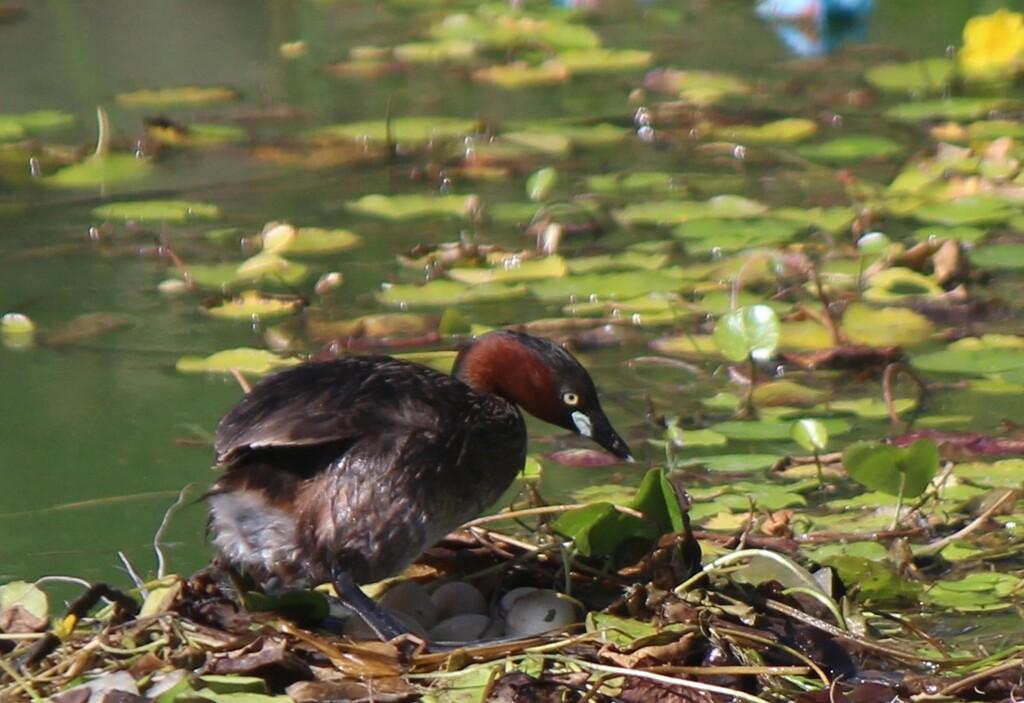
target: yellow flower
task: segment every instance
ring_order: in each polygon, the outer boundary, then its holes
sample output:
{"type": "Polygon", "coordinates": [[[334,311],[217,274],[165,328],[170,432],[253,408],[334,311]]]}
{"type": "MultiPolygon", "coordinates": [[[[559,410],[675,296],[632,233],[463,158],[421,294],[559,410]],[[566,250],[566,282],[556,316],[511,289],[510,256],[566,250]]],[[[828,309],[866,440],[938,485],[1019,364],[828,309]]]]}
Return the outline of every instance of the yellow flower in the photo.
{"type": "Polygon", "coordinates": [[[964,69],[973,73],[1000,72],[1012,71],[1016,69],[1024,52],[1024,14],[1001,9],[990,15],[973,17],[966,23],[963,33],[964,45],[958,57],[964,69]]]}

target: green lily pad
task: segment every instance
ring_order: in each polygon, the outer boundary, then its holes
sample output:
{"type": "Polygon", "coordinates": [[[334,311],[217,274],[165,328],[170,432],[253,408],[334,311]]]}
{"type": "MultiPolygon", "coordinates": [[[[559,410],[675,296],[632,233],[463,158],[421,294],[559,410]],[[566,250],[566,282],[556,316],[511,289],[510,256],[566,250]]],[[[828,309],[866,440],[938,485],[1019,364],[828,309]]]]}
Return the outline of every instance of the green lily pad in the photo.
{"type": "Polygon", "coordinates": [[[237,93],[229,88],[221,87],[208,87],[186,86],[180,87],[157,89],[143,89],[119,94],[114,98],[118,104],[125,107],[153,109],[170,107],[177,105],[195,105],[229,101],[237,99],[237,93]]]}
{"type": "MultiPolygon", "coordinates": [[[[873,396],[865,398],[837,400],[829,402],[828,407],[835,412],[847,412],[863,418],[876,419],[889,418],[889,406],[882,399],[873,396]]],[[[898,398],[893,400],[893,410],[900,415],[917,407],[917,402],[911,399],[898,398]]]]}
{"type": "Polygon", "coordinates": [[[573,74],[593,74],[614,73],[641,70],[651,65],[655,55],[649,51],[633,49],[610,49],[596,48],[585,50],[567,50],[559,52],[557,56],[558,61],[573,74]]]}
{"type": "Polygon", "coordinates": [[[997,196],[977,195],[946,201],[935,201],[924,203],[909,214],[919,221],[949,226],[993,224],[1005,222],[1017,213],[1017,208],[1005,199],[997,196]]]}
{"type": "Polygon", "coordinates": [[[446,40],[404,43],[394,47],[393,52],[394,58],[399,61],[414,63],[436,63],[448,61],[464,61],[473,57],[477,54],[477,46],[474,42],[457,39],[446,40]]]}
{"type": "Polygon", "coordinates": [[[674,237],[684,242],[688,252],[693,254],[726,251],[736,251],[789,241],[804,228],[803,224],[768,218],[740,219],[705,218],[692,220],[673,228],[672,233],[674,237]]]}
{"type": "Polygon", "coordinates": [[[686,465],[701,465],[713,471],[743,473],[762,471],[770,468],[780,461],[783,457],[775,454],[751,454],[724,454],[685,456],[680,459],[680,463],[686,465]]]}
{"type": "MultiPolygon", "coordinates": [[[[851,342],[879,347],[892,346],[914,346],[929,341],[935,330],[934,325],[927,317],[908,308],[894,307],[878,308],[855,302],[848,305],[843,315],[841,325],[851,342]]],[[[908,289],[899,288],[899,279],[882,279],[893,288],[887,289],[892,294],[908,289]]],[[[934,294],[934,289],[939,287],[927,278],[928,289],[934,294]]],[[[917,290],[913,286],[908,290],[917,290]]]]}
{"type": "Polygon", "coordinates": [[[48,617],[48,598],[46,593],[30,582],[18,581],[10,581],[0,586],[0,610],[17,605],[22,607],[37,618],[44,619],[48,617]]]}
{"type": "Polygon", "coordinates": [[[969,253],[969,259],[972,265],[978,268],[990,268],[1012,270],[1024,270],[1024,243],[1004,243],[1002,244],[991,244],[974,248],[969,253]]]}
{"type": "Polygon", "coordinates": [[[0,140],[4,137],[4,128],[9,126],[15,128],[13,131],[21,134],[17,138],[21,136],[64,129],[73,125],[75,121],[74,115],[66,112],[54,110],[42,110],[25,113],[9,114],[0,114],[0,140]]]}
{"type": "Polygon", "coordinates": [[[751,84],[741,78],[724,72],[706,71],[689,71],[668,69],[661,72],[657,79],[657,89],[663,92],[675,92],[683,100],[699,104],[708,104],[721,101],[727,97],[749,94],[752,90],[751,84]]]}
{"type": "Polygon", "coordinates": [[[957,373],[975,375],[995,374],[1024,368],[1024,339],[1019,337],[998,335],[985,335],[979,338],[965,338],[952,343],[944,350],[913,357],[911,362],[915,369],[941,373],[957,373]]]}
{"type": "Polygon", "coordinates": [[[796,152],[804,158],[832,163],[837,162],[841,163],[871,158],[877,159],[897,156],[903,153],[906,148],[900,143],[884,137],[869,135],[849,135],[821,143],[804,145],[796,148],[796,152]]]}
{"type": "Polygon", "coordinates": [[[728,359],[735,362],[740,362],[750,358],[757,360],[764,360],[771,356],[777,347],[781,336],[781,327],[778,317],[773,309],[766,305],[754,305],[744,307],[725,314],[717,321],[713,334],[713,339],[720,352],[728,359]]]}
{"type": "Polygon", "coordinates": [[[715,128],[715,137],[746,143],[795,143],[809,138],[818,132],[818,125],[815,121],[804,118],[788,118],[760,125],[732,125],[715,128]]]}
{"type": "Polygon", "coordinates": [[[575,299],[601,301],[608,300],[628,299],[652,293],[674,293],[681,287],[680,274],[673,269],[663,269],[655,271],[627,271],[583,274],[553,279],[533,281],[528,284],[530,292],[541,300],[552,302],[562,302],[575,299]]]}
{"type": "Polygon", "coordinates": [[[152,168],[149,162],[130,154],[109,154],[104,156],[92,156],[79,163],[64,167],[42,181],[48,185],[65,188],[83,188],[137,180],[148,174],[152,168]]]}
{"type": "Polygon", "coordinates": [[[346,204],[349,209],[362,214],[392,221],[405,221],[433,217],[450,217],[457,218],[466,217],[476,199],[475,196],[456,195],[419,195],[411,194],[388,196],[376,194],[371,194],[346,204]]]}
{"type": "Polygon", "coordinates": [[[956,121],[976,120],[992,112],[1014,109],[1018,105],[1016,101],[999,98],[952,97],[947,98],[904,103],[889,108],[882,114],[889,119],[914,122],[946,119],[956,121]]]}
{"type": "Polygon", "coordinates": [[[285,251],[292,255],[317,255],[335,253],[348,250],[357,246],[362,242],[359,235],[347,229],[328,229],[316,227],[299,227],[296,236],[287,246],[285,251]]]}
{"type": "Polygon", "coordinates": [[[941,296],[945,292],[943,288],[937,284],[933,278],[907,268],[899,267],[893,267],[876,272],[868,281],[869,285],[864,294],[865,300],[882,302],[903,300],[908,298],[941,296]]]}
{"type": "MultiPolygon", "coordinates": [[[[731,420],[713,424],[711,429],[722,434],[731,439],[745,441],[761,441],[790,440],[793,423],[775,420],[731,420]]],[[[852,428],[851,424],[843,419],[834,418],[818,420],[830,436],[837,436],[849,432],[852,428]]]]}
{"type": "Polygon", "coordinates": [[[12,349],[25,349],[32,346],[35,340],[36,328],[32,319],[22,313],[10,312],[0,317],[0,342],[12,349]]]}
{"type": "Polygon", "coordinates": [[[665,193],[682,190],[687,177],[684,174],[653,171],[637,171],[633,172],[614,173],[592,176],[588,176],[586,180],[587,188],[604,193],[665,193]]]}
{"type": "Polygon", "coordinates": [[[888,91],[904,91],[913,93],[926,92],[939,92],[949,84],[955,73],[956,65],[953,60],[946,58],[933,58],[902,63],[886,64],[869,68],[865,71],[864,78],[873,87],[888,91]]]}
{"type": "Polygon", "coordinates": [[[637,251],[625,251],[617,253],[567,259],[566,264],[570,273],[577,275],[598,272],[620,270],[639,270],[654,271],[665,267],[671,258],[668,253],[645,253],[637,251]]]}
{"type": "Polygon", "coordinates": [[[206,357],[194,356],[183,356],[176,362],[176,369],[182,373],[228,373],[236,371],[258,375],[265,375],[277,370],[303,363],[300,359],[283,357],[264,349],[246,348],[237,348],[218,352],[206,357]]]}
{"type": "Polygon", "coordinates": [[[996,572],[976,572],[968,574],[958,581],[953,581],[946,579],[936,582],[924,595],[925,599],[934,606],[962,612],[981,612],[1014,607],[1014,601],[1010,596],[1021,591],[1024,581],[1014,575],[996,572]]]}
{"type": "Polygon", "coordinates": [[[554,50],[593,49],[600,47],[600,36],[592,29],[584,25],[571,23],[569,15],[561,14],[539,18],[533,14],[527,15],[509,12],[507,8],[493,4],[482,6],[476,14],[466,14],[462,13],[450,15],[430,28],[431,37],[447,39],[461,39],[497,48],[512,48],[521,46],[540,45],[554,50]]]}
{"type": "Polygon", "coordinates": [[[523,297],[527,294],[527,288],[521,284],[493,283],[471,286],[454,280],[436,279],[423,285],[405,284],[391,284],[384,286],[377,295],[377,299],[384,304],[406,307],[439,306],[457,305],[463,303],[505,301],[523,297]]]}
{"type": "Polygon", "coordinates": [[[302,305],[299,299],[269,296],[253,290],[249,290],[241,293],[233,299],[224,301],[205,309],[206,313],[213,317],[225,319],[241,319],[250,320],[254,318],[270,318],[286,316],[292,314],[300,309],[302,305]]]}
{"type": "Polygon", "coordinates": [[[752,218],[764,214],[769,208],[756,200],[734,195],[720,195],[705,201],[672,200],[653,201],[629,205],[614,212],[614,216],[623,226],[650,224],[677,224],[700,218],[752,218]]]}
{"type": "Polygon", "coordinates": [[[435,139],[453,139],[472,135],[480,129],[479,120],[431,116],[394,118],[390,120],[372,120],[327,126],[317,130],[311,134],[312,139],[321,138],[379,142],[384,144],[389,134],[393,142],[400,144],[417,145],[424,145],[435,139]]]}
{"type": "Polygon", "coordinates": [[[558,180],[558,173],[556,169],[552,167],[545,167],[532,174],[527,180],[526,188],[528,198],[532,201],[538,202],[547,199],[558,180]]]}
{"type": "Polygon", "coordinates": [[[1007,459],[989,463],[985,462],[976,462],[957,464],[954,468],[954,473],[957,477],[975,484],[992,488],[1004,488],[1019,489],[1024,488],[1024,459],[1007,459]]]}
{"type": "Polygon", "coordinates": [[[566,276],[569,272],[565,261],[561,256],[553,255],[537,259],[522,259],[518,256],[508,257],[503,261],[499,261],[496,266],[485,268],[451,268],[447,273],[450,279],[472,285],[501,282],[505,283],[527,281],[544,280],[566,276]]]}
{"type": "Polygon", "coordinates": [[[921,495],[936,475],[939,464],[939,453],[935,443],[929,440],[919,440],[908,447],[904,448],[873,441],[861,441],[848,446],[843,453],[843,464],[851,478],[868,488],[892,495],[901,494],[906,497],[916,497],[921,495]]]}
{"type": "Polygon", "coordinates": [[[206,203],[177,200],[152,200],[148,201],[128,201],[111,203],[95,207],[92,212],[94,216],[106,219],[116,219],[149,222],[167,222],[182,223],[197,219],[212,219],[220,217],[221,212],[218,206],[206,203]]]}
{"type": "MultiPolygon", "coordinates": [[[[927,225],[914,230],[915,237],[920,240],[937,239],[941,240],[948,239],[955,239],[964,243],[972,243],[977,242],[984,238],[988,232],[986,228],[964,225],[957,226],[927,225]]],[[[973,257],[981,249],[972,249],[969,255],[973,257]]]]}
{"type": "Polygon", "coordinates": [[[504,89],[512,90],[554,85],[568,81],[571,76],[568,68],[556,60],[549,60],[537,65],[532,65],[522,61],[496,65],[477,70],[473,74],[473,79],[478,82],[491,84],[504,89]]]}
{"type": "Polygon", "coordinates": [[[572,150],[572,139],[565,134],[554,131],[543,131],[536,129],[523,130],[506,132],[500,135],[500,142],[513,145],[534,152],[539,152],[555,156],[566,155],[572,150]]]}

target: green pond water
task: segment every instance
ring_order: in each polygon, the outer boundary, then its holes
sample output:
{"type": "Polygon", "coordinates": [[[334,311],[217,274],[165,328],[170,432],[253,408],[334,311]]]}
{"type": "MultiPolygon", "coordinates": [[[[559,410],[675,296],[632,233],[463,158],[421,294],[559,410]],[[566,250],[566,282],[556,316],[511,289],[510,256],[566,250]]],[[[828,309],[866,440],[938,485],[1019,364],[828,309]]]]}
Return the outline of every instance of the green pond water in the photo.
{"type": "MultiPolygon", "coordinates": [[[[0,311],[30,315],[44,337],[82,314],[107,313],[128,324],[122,329],[61,344],[0,350],[0,580],[58,574],[125,584],[119,550],[144,574],[155,568],[151,542],[165,512],[186,485],[195,484],[164,536],[170,571],[187,574],[208,562],[202,489],[212,481],[210,440],[218,419],[242,394],[232,376],[178,374],[176,360],[238,346],[264,347],[264,324],[209,319],[199,308],[215,291],[167,296],[157,286],[176,271],[154,246],[161,236],[187,262],[239,261],[252,252],[211,242],[203,235],[214,227],[235,227],[244,236],[256,235],[269,220],[355,230],[363,239],[359,248],[304,260],[314,272],[294,289],[306,297],[320,272],[340,271],[346,282],[322,301],[334,320],[393,310],[374,300],[383,282],[422,280],[422,273],[400,268],[395,257],[415,245],[454,241],[470,226],[449,219],[392,223],[354,214],[345,203],[371,193],[438,193],[445,176],[431,153],[411,150],[390,163],[354,161],[320,169],[254,158],[257,146],[288,145],[316,126],[385,117],[428,115],[479,118],[502,125],[558,119],[615,124],[632,134],[617,144],[560,155],[536,153],[520,158],[505,178],[479,181],[453,179],[455,193],[477,193],[490,202],[523,202],[526,176],[545,165],[558,167],[560,197],[581,193],[586,175],[633,170],[707,174],[706,190],[692,186],[701,199],[727,191],[779,206],[839,205],[840,186],[778,176],[778,161],[763,156],[742,163],[728,155],[708,154],[679,134],[653,145],[632,137],[634,110],[666,99],[652,95],[628,101],[647,69],[583,78],[555,86],[510,91],[473,82],[464,69],[428,64],[372,78],[332,76],[324,68],[360,45],[388,46],[424,38],[425,24],[472,3],[218,2],[82,2],[33,3],[23,16],[0,26],[5,66],[0,75],[0,112],[63,110],[76,115],[75,125],[44,140],[91,150],[98,104],[110,114],[115,150],[128,151],[142,135],[141,118],[163,114],[187,124],[204,121],[243,126],[246,141],[223,148],[170,150],[144,179],[98,188],[57,190],[31,180],[28,164],[4,169],[0,181],[0,311]],[[107,201],[175,197],[218,204],[224,215],[216,222],[104,227],[91,209],[107,201]],[[241,96],[232,103],[138,109],[120,107],[113,97],[136,88],[228,85],[241,96]],[[304,57],[282,59],[282,42],[307,41],[304,57]]],[[[657,66],[729,71],[758,86],[756,98],[736,102],[726,111],[740,122],[754,115],[846,118],[844,125],[897,140],[911,154],[926,141],[921,130],[879,120],[878,113],[897,99],[877,96],[862,105],[835,96],[865,89],[860,77],[865,65],[943,55],[947,46],[958,45],[964,21],[992,3],[880,2],[863,45],[847,45],[829,59],[793,59],[746,2],[609,2],[587,19],[607,47],[651,49],[657,66]]],[[[697,327],[693,322],[652,327],[621,325],[612,344],[583,345],[581,353],[605,396],[604,407],[640,459],[637,468],[546,468],[544,496],[564,500],[574,489],[613,480],[632,484],[665,453],[646,441],[664,433],[648,417],[649,411],[704,417],[700,401],[732,386],[719,361],[700,364],[705,374],[635,366],[630,360],[649,354],[653,338],[697,327]]],[[[929,398],[928,414],[959,416],[952,429],[993,431],[1001,419],[1020,415],[1015,395],[997,393],[982,397],[951,386],[929,398]]],[[[473,323],[495,325],[562,316],[563,302],[519,299],[457,308],[473,323]]],[[[565,255],[615,252],[638,238],[637,233],[613,226],[601,239],[566,242],[565,255]]],[[[474,233],[480,243],[530,247],[520,223],[488,223],[474,233]]],[[[533,423],[534,453],[577,445],[555,430],[533,423]]],[[[887,183],[899,168],[900,158],[851,166],[859,176],[887,183]]],[[[735,444],[730,451],[798,453],[795,444],[780,441],[735,444]]],[[[1002,273],[987,282],[996,296],[1012,299],[1020,287],[1015,275],[1002,273]]],[[[855,437],[885,437],[885,420],[852,418],[855,437]]],[[[992,330],[1021,331],[1013,303],[988,320],[992,330]]],[[[847,377],[836,383],[839,394],[856,392],[860,380],[847,377]]],[[[642,238],[670,240],[663,232],[645,231],[642,238]]],[[[895,223],[894,239],[910,231],[906,224],[895,223]]],[[[675,256],[682,266],[707,259],[675,256]]]]}

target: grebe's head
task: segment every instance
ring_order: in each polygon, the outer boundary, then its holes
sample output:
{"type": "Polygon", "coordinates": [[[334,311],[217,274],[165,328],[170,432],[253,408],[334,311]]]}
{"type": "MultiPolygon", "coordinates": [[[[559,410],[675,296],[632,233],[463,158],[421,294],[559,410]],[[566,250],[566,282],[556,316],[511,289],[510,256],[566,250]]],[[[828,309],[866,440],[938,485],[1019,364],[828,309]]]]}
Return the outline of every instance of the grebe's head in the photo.
{"type": "Polygon", "coordinates": [[[498,330],[480,336],[461,350],[453,369],[453,375],[477,390],[502,396],[540,419],[590,438],[611,453],[627,461],[634,461],[629,448],[613,428],[600,405],[594,385],[588,372],[568,351],[548,340],[509,330],[498,330]]]}

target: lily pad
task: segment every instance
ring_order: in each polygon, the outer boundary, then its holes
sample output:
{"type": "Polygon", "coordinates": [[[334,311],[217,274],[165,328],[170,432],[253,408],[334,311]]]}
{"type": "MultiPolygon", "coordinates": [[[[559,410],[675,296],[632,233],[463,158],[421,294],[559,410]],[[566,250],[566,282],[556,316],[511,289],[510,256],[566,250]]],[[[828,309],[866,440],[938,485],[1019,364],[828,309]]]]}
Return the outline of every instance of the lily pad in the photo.
{"type": "Polygon", "coordinates": [[[720,127],[715,129],[715,137],[748,143],[795,143],[809,138],[818,132],[818,125],[815,121],[804,118],[788,118],[759,125],[733,125],[720,127]]]}
{"type": "Polygon", "coordinates": [[[916,369],[941,373],[957,373],[975,375],[995,374],[1024,368],[1024,339],[1019,337],[996,335],[985,335],[979,338],[965,338],[952,343],[944,350],[914,357],[910,360],[916,369]]]}
{"type": "Polygon", "coordinates": [[[538,259],[523,259],[517,256],[509,257],[492,267],[484,268],[453,268],[447,272],[450,279],[473,285],[485,283],[502,282],[506,283],[513,282],[541,280],[564,277],[569,273],[565,261],[561,256],[554,255],[538,259]]]}
{"type": "Polygon", "coordinates": [[[663,224],[677,224],[700,218],[752,218],[764,214],[768,209],[766,205],[755,200],[735,195],[720,195],[705,201],[671,200],[653,201],[629,205],[615,212],[614,216],[622,225],[663,224]]]}
{"type": "Polygon", "coordinates": [[[244,291],[234,298],[204,309],[206,313],[213,317],[225,319],[236,319],[271,318],[285,316],[292,314],[301,308],[302,304],[301,300],[289,297],[268,296],[257,291],[244,291]]]}
{"type": "Polygon", "coordinates": [[[735,362],[740,362],[750,358],[757,360],[764,360],[771,356],[777,347],[781,336],[781,327],[778,317],[772,308],[766,305],[754,305],[741,308],[723,315],[716,323],[713,336],[716,345],[721,353],[728,359],[735,362]]]}
{"type": "Polygon", "coordinates": [[[299,227],[296,236],[288,245],[285,251],[291,255],[317,255],[342,252],[355,247],[362,243],[359,235],[347,229],[330,229],[315,227],[299,227]]]}
{"type": "Polygon", "coordinates": [[[300,359],[283,357],[264,349],[246,348],[237,348],[218,352],[206,357],[194,356],[183,356],[176,362],[176,369],[182,373],[228,373],[235,371],[260,375],[265,375],[277,370],[303,363],[300,359]]]}
{"type": "Polygon", "coordinates": [[[373,120],[334,125],[319,129],[312,133],[312,138],[324,138],[366,141],[384,143],[390,133],[392,141],[401,144],[424,145],[438,138],[451,139],[472,135],[480,129],[479,120],[431,116],[394,118],[389,121],[381,120],[373,120]]]}
{"type": "MultiPolygon", "coordinates": [[[[779,440],[790,440],[793,423],[774,420],[749,420],[745,421],[731,420],[713,424],[711,429],[731,439],[744,441],[779,440]]],[[[853,426],[848,422],[837,417],[818,420],[830,436],[842,435],[850,431],[853,426]]]]}
{"type": "Polygon", "coordinates": [[[918,440],[908,447],[904,448],[873,441],[863,441],[852,444],[843,452],[843,464],[851,478],[868,488],[892,495],[900,494],[906,497],[917,497],[923,493],[937,473],[939,462],[939,452],[934,442],[927,440],[918,440]]]}
{"type": "Polygon", "coordinates": [[[888,91],[904,91],[913,93],[924,92],[939,92],[949,84],[955,73],[956,65],[953,60],[946,58],[933,58],[903,63],[886,64],[869,68],[864,75],[865,80],[873,87],[888,91]]]}
{"type": "Polygon", "coordinates": [[[648,67],[653,62],[654,56],[652,52],[638,49],[610,49],[596,48],[587,50],[566,50],[558,53],[557,57],[559,62],[574,74],[591,74],[614,73],[639,70],[648,67]]]}
{"type": "Polygon", "coordinates": [[[178,105],[194,105],[230,101],[237,98],[237,93],[229,88],[221,87],[206,87],[189,86],[153,90],[145,89],[120,94],[115,97],[117,104],[125,107],[142,108],[163,108],[178,105]]]}
{"type": "Polygon", "coordinates": [[[910,213],[917,220],[949,226],[975,225],[1001,223],[1018,213],[1017,208],[1005,199],[997,196],[977,195],[946,201],[934,201],[922,204],[910,213]]]}
{"type": "Polygon", "coordinates": [[[863,295],[866,301],[897,301],[912,298],[941,296],[945,291],[933,278],[904,267],[893,267],[876,272],[869,280],[869,286],[863,295]]]}
{"type": "Polygon", "coordinates": [[[149,173],[152,167],[149,162],[130,154],[109,154],[102,156],[92,156],[79,163],[66,166],[42,181],[48,185],[67,188],[83,188],[137,180],[149,173]]]}
{"type": "Polygon", "coordinates": [[[652,293],[670,293],[678,291],[681,285],[681,278],[674,269],[664,269],[656,271],[629,271],[585,274],[545,280],[534,281],[528,284],[531,292],[541,300],[553,302],[563,302],[569,300],[591,300],[596,301],[626,299],[652,293]]]}
{"type": "Polygon", "coordinates": [[[155,222],[159,221],[181,223],[196,219],[212,219],[220,217],[221,212],[218,206],[208,203],[177,200],[151,200],[147,201],[128,201],[111,203],[95,207],[91,213],[99,218],[155,222]]]}
{"type": "Polygon", "coordinates": [[[376,297],[382,303],[403,307],[440,306],[457,305],[462,303],[504,301],[524,297],[527,293],[526,287],[521,284],[491,283],[472,286],[454,280],[436,279],[423,285],[405,284],[391,284],[384,286],[376,297]]]}
{"type": "Polygon", "coordinates": [[[892,157],[902,154],[905,148],[901,143],[884,137],[871,135],[849,135],[825,142],[800,146],[796,150],[799,155],[805,158],[832,163],[841,163],[871,158],[875,159],[892,157]]]}
{"type": "Polygon", "coordinates": [[[689,253],[707,253],[723,251],[736,251],[761,246],[789,241],[798,232],[804,228],[803,224],[768,218],[742,219],[703,218],[685,222],[672,230],[673,236],[683,241],[689,253]]]}
{"type": "Polygon", "coordinates": [[[362,214],[392,221],[403,221],[434,217],[467,217],[476,199],[476,196],[454,195],[419,195],[411,194],[388,196],[376,194],[371,194],[346,204],[349,209],[362,214]]]}
{"type": "Polygon", "coordinates": [[[1001,244],[991,244],[972,249],[969,253],[969,258],[972,265],[979,268],[986,268],[1003,269],[1016,271],[1024,269],[1024,243],[1005,243],[1001,244]]]}
{"type": "Polygon", "coordinates": [[[1017,101],[998,98],[953,97],[949,98],[903,103],[889,108],[883,113],[886,118],[904,121],[925,121],[943,119],[958,121],[976,120],[992,112],[1016,109],[1017,101]]]}
{"type": "Polygon", "coordinates": [[[568,81],[571,76],[569,69],[557,60],[549,60],[535,66],[521,61],[505,64],[501,64],[478,70],[473,73],[473,79],[478,82],[492,84],[505,89],[519,89],[558,84],[568,81]]]}

